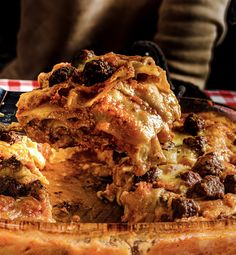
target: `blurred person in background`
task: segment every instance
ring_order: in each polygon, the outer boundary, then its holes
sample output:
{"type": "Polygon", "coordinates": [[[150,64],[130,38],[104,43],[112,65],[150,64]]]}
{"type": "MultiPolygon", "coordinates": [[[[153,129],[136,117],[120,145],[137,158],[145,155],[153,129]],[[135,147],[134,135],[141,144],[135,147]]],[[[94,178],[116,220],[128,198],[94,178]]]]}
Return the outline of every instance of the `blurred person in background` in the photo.
{"type": "Polygon", "coordinates": [[[107,52],[124,53],[136,40],[149,40],[158,44],[164,53],[167,60],[169,70],[172,79],[190,82],[201,88],[205,86],[209,73],[214,48],[221,42],[226,33],[226,25],[225,18],[230,0],[132,0],[39,0],[35,1],[29,0],[2,2],[2,13],[0,29],[6,31],[0,35],[0,51],[1,65],[0,78],[17,79],[36,79],[38,74],[42,71],[49,71],[54,64],[63,61],[69,61],[79,49],[93,49],[97,55],[107,52]]]}

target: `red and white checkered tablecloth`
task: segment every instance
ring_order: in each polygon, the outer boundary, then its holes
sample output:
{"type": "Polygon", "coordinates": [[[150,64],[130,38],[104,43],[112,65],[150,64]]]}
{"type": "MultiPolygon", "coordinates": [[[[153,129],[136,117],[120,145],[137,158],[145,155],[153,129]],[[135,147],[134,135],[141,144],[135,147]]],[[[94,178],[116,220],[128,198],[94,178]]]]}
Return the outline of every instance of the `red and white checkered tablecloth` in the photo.
{"type": "Polygon", "coordinates": [[[34,80],[35,81],[29,80],[14,80],[4,79],[0,79],[0,87],[8,91],[14,91],[25,92],[30,91],[34,89],[39,87],[38,82],[34,80]]]}
{"type": "MultiPolygon", "coordinates": [[[[19,91],[23,92],[30,91],[34,89],[39,87],[37,81],[27,80],[14,80],[4,79],[0,79],[0,87],[4,88],[5,90],[12,91],[19,91]]],[[[227,105],[236,108],[236,91],[216,90],[206,90],[205,93],[215,102],[227,105]]]]}
{"type": "Polygon", "coordinates": [[[236,91],[218,90],[206,90],[205,93],[215,102],[230,106],[236,108],[236,91]]]}

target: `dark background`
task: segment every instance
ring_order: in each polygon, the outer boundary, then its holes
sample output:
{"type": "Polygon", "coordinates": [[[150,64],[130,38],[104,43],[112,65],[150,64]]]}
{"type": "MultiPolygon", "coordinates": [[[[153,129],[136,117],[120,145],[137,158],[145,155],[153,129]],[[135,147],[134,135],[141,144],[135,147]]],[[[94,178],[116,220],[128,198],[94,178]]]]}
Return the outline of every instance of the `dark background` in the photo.
{"type": "MultiPolygon", "coordinates": [[[[214,49],[213,53],[213,57],[211,65],[211,70],[206,86],[207,89],[215,89],[236,90],[236,0],[232,0],[229,9],[227,17],[227,25],[228,29],[225,37],[221,44],[214,49]]],[[[0,3],[1,8],[0,23],[0,70],[6,64],[13,59],[16,55],[16,48],[17,32],[19,28],[20,24],[20,0],[5,0],[0,3]]],[[[37,1],[34,3],[37,4],[37,1]]]]}
{"type": "Polygon", "coordinates": [[[215,48],[213,56],[214,56],[212,61],[211,68],[211,72],[209,78],[207,82],[207,88],[212,89],[219,89],[236,90],[236,0],[232,0],[228,10],[227,20],[227,24],[228,30],[223,42],[219,46],[215,48]]]}

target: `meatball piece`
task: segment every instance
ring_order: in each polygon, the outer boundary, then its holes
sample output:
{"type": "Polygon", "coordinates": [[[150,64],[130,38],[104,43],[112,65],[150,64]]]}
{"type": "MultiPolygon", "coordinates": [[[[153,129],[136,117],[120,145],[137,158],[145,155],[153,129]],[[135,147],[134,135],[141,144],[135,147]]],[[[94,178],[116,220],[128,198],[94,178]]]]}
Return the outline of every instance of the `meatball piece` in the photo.
{"type": "Polygon", "coordinates": [[[194,186],[197,182],[201,181],[201,177],[198,173],[191,171],[187,171],[189,172],[185,172],[180,175],[181,179],[185,181],[188,186],[190,187],[194,186]]]}
{"type": "Polygon", "coordinates": [[[204,154],[205,152],[205,146],[207,143],[207,139],[205,137],[201,136],[195,136],[197,137],[193,137],[185,138],[183,141],[184,145],[185,144],[193,150],[196,151],[199,156],[204,154]]]}
{"type": "Polygon", "coordinates": [[[215,199],[223,198],[224,194],[224,186],[223,184],[217,176],[207,175],[202,181],[198,182],[195,184],[193,189],[196,194],[202,197],[206,197],[205,198],[214,200],[215,199]]]}
{"type": "Polygon", "coordinates": [[[87,86],[91,86],[97,83],[105,81],[107,79],[115,72],[116,68],[110,65],[107,61],[97,60],[93,60],[86,63],[84,69],[82,73],[84,81],[84,84],[87,86]]]}
{"type": "Polygon", "coordinates": [[[12,131],[4,131],[0,130],[0,140],[6,142],[10,144],[14,144],[16,141],[20,140],[20,138],[17,134],[16,132],[12,131]]]}
{"type": "Polygon", "coordinates": [[[24,196],[26,192],[25,186],[14,179],[14,178],[7,176],[0,178],[0,194],[3,195],[7,196],[11,196],[15,198],[20,196],[24,196]]]}
{"type": "Polygon", "coordinates": [[[57,69],[54,71],[53,72],[49,78],[49,85],[50,87],[56,84],[58,84],[64,82],[77,73],[76,68],[70,65],[68,65],[57,69]]]}
{"type": "Polygon", "coordinates": [[[225,191],[225,193],[231,193],[236,194],[236,174],[229,174],[231,175],[227,175],[224,181],[225,191]]]}
{"type": "Polygon", "coordinates": [[[20,169],[22,165],[22,163],[18,160],[17,160],[15,156],[13,156],[7,159],[2,160],[0,163],[0,169],[9,168],[13,170],[13,171],[17,171],[20,170],[20,169]]]}
{"type": "Polygon", "coordinates": [[[78,67],[79,65],[83,64],[88,60],[94,57],[95,55],[93,51],[91,50],[81,49],[83,50],[79,50],[74,56],[72,60],[72,64],[74,67],[78,67]]]}
{"type": "Polygon", "coordinates": [[[198,204],[192,199],[188,199],[180,197],[178,198],[174,198],[173,197],[171,206],[173,211],[173,218],[176,219],[186,218],[194,216],[198,214],[199,208],[198,204]]]}
{"type": "Polygon", "coordinates": [[[216,154],[212,152],[198,158],[198,159],[193,167],[193,169],[194,171],[199,173],[201,177],[205,177],[207,175],[214,175],[218,176],[221,175],[224,168],[221,162],[218,158],[216,154]]]}
{"type": "Polygon", "coordinates": [[[184,128],[185,132],[186,132],[194,136],[198,134],[198,132],[199,132],[204,129],[205,123],[204,119],[203,119],[196,114],[192,113],[187,116],[184,122],[184,128]]]}
{"type": "Polygon", "coordinates": [[[157,168],[152,168],[143,175],[141,176],[134,176],[134,183],[137,183],[142,181],[145,182],[152,183],[156,181],[159,175],[159,172],[157,168]]]}

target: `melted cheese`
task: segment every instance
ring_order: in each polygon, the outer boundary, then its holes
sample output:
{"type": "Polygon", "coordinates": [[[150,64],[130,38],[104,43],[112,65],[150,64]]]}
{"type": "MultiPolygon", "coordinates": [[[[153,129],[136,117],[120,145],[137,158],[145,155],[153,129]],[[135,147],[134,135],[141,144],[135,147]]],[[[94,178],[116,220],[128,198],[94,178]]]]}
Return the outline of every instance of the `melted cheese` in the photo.
{"type": "MultiPolygon", "coordinates": [[[[174,94],[171,90],[167,80],[165,71],[156,65],[153,59],[149,57],[140,57],[138,56],[130,57],[110,53],[92,58],[104,60],[117,68],[114,74],[106,80],[89,87],[84,86],[84,84],[76,84],[70,79],[62,83],[49,87],[45,81],[49,78],[52,72],[63,66],[68,66],[68,63],[57,64],[49,74],[41,74],[38,79],[43,82],[43,89],[30,92],[22,95],[18,103],[18,110],[16,115],[20,123],[25,129],[29,136],[35,139],[39,142],[47,142],[53,145],[53,139],[50,139],[50,135],[59,125],[69,131],[68,140],[70,135],[73,137],[72,142],[77,145],[80,145],[81,141],[89,139],[87,133],[85,138],[83,138],[83,132],[77,132],[81,126],[81,122],[86,123],[85,127],[89,130],[91,134],[99,132],[104,136],[111,137],[113,145],[122,151],[127,153],[135,167],[136,174],[144,174],[150,167],[162,162],[166,161],[160,143],[170,140],[172,136],[170,129],[174,121],[180,118],[180,107],[174,94]],[[40,129],[40,122],[46,119],[54,119],[59,121],[52,127],[44,127],[47,138],[43,137],[43,133],[40,129]],[[72,111],[75,115],[81,113],[82,116],[72,128],[68,118],[72,111]],[[62,96],[59,92],[60,88],[68,90],[68,94],[62,96]],[[145,80],[139,79],[139,74],[144,74],[145,80]],[[32,120],[37,120],[35,126],[31,128],[34,122],[28,123],[32,120]]],[[[68,146],[61,135],[62,142],[54,142],[60,147],[68,146]]],[[[85,145],[94,148],[93,136],[91,142],[85,145]]],[[[77,69],[78,73],[84,69],[77,69]]]]}
{"type": "Polygon", "coordinates": [[[0,154],[3,159],[7,159],[13,157],[13,156],[22,163],[22,167],[17,171],[13,171],[9,168],[4,168],[0,170],[0,176],[11,176],[15,178],[22,183],[29,183],[36,180],[40,180],[43,184],[48,184],[47,180],[40,171],[44,168],[45,164],[45,159],[42,154],[38,151],[37,143],[33,142],[25,136],[23,136],[22,139],[12,144],[6,142],[0,141],[0,154]]]}

